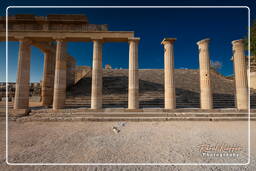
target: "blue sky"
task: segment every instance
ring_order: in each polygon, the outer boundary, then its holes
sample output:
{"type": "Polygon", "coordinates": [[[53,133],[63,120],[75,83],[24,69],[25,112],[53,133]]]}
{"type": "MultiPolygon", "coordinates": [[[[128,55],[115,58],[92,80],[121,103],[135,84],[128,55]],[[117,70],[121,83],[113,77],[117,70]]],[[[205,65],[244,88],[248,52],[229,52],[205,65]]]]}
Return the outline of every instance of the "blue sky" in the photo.
{"type": "MultiPolygon", "coordinates": [[[[233,64],[230,60],[232,53],[231,41],[245,37],[248,30],[248,12],[246,8],[224,9],[215,8],[201,9],[175,8],[155,9],[149,9],[10,9],[9,15],[20,14],[33,14],[41,16],[45,16],[49,14],[83,14],[87,15],[90,23],[95,24],[108,24],[109,30],[116,31],[135,31],[135,36],[141,38],[139,46],[139,68],[163,68],[163,47],[160,42],[166,37],[173,37],[177,38],[174,47],[175,68],[187,68],[198,69],[198,49],[196,42],[205,38],[211,38],[210,47],[210,60],[222,62],[223,66],[220,70],[221,74],[228,75],[233,74],[233,64]]],[[[128,43],[105,43],[103,47],[103,66],[108,63],[114,68],[128,68],[128,43]]],[[[78,65],[91,65],[92,61],[92,43],[74,42],[68,43],[68,51],[76,60],[78,65]]],[[[31,82],[39,81],[42,79],[43,67],[43,53],[38,49],[32,46],[31,63],[31,82]]],[[[9,81],[15,81],[16,77],[18,50],[18,42],[10,42],[8,59],[9,63],[9,81]]],[[[0,81],[5,81],[5,67],[0,67],[0,81]]],[[[5,56],[5,43],[1,41],[0,46],[1,55],[5,56]]],[[[1,63],[5,63],[5,59],[1,57],[1,63]]]]}

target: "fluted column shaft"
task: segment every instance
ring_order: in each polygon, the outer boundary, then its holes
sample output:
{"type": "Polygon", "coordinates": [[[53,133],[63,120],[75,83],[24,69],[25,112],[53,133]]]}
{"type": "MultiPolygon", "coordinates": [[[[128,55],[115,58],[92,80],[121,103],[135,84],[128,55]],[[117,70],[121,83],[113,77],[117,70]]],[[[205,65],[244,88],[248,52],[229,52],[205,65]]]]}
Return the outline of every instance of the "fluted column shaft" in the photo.
{"type": "Polygon", "coordinates": [[[57,41],[56,54],[55,72],[54,85],[54,90],[53,105],[53,109],[59,109],[64,108],[65,104],[66,92],[66,60],[64,52],[65,52],[66,44],[62,39],[58,39],[57,41]]]}
{"type": "Polygon", "coordinates": [[[14,109],[28,109],[29,107],[29,92],[30,72],[30,63],[31,47],[31,43],[29,40],[25,39],[21,39],[20,41],[19,39],[19,45],[18,64],[17,74],[16,85],[15,96],[14,105],[14,109]]]}
{"type": "Polygon", "coordinates": [[[201,109],[212,109],[213,107],[212,91],[211,87],[210,68],[209,48],[209,43],[210,39],[205,39],[198,42],[197,43],[199,47],[199,55],[200,73],[200,95],[201,105],[201,109]]]}
{"type": "Polygon", "coordinates": [[[95,39],[97,40],[93,40],[93,59],[92,78],[92,82],[91,101],[91,108],[94,109],[101,109],[102,107],[102,45],[103,41],[100,39],[95,39]]]}
{"type": "Polygon", "coordinates": [[[138,68],[138,44],[140,39],[138,38],[131,38],[133,39],[129,39],[129,78],[128,97],[128,109],[138,109],[139,107],[139,87],[138,68]]]}
{"type": "Polygon", "coordinates": [[[246,66],[244,50],[244,45],[243,40],[234,40],[236,41],[232,41],[233,49],[233,54],[234,66],[235,76],[236,94],[236,101],[237,105],[236,105],[238,109],[248,109],[248,84],[247,79],[246,66]]]}
{"type": "Polygon", "coordinates": [[[52,105],[53,101],[54,83],[55,64],[55,54],[53,54],[50,52],[44,52],[44,71],[43,75],[42,90],[42,105],[44,106],[48,106],[52,105]]]}
{"type": "Polygon", "coordinates": [[[162,42],[162,43],[164,46],[164,78],[165,86],[164,84],[165,96],[165,109],[175,109],[176,107],[176,97],[175,92],[174,73],[174,55],[173,44],[176,39],[174,38],[165,38],[162,42]]]}

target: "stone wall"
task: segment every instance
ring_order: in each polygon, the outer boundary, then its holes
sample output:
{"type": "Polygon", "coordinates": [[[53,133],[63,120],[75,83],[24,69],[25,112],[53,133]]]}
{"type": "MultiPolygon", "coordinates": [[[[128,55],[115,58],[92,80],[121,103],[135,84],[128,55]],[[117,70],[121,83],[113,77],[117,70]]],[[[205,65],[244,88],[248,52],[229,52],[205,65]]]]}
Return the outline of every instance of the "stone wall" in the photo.
{"type": "Polygon", "coordinates": [[[67,77],[66,76],[67,82],[67,87],[68,87],[72,86],[75,82],[76,65],[76,61],[72,56],[68,55],[67,58],[67,73],[66,71],[67,77]]]}
{"type": "MultiPolygon", "coordinates": [[[[250,58],[250,69],[249,71],[249,67],[247,71],[248,77],[250,77],[250,81],[248,85],[249,85],[250,88],[256,89],[256,63],[255,58],[251,57],[250,58]]],[[[247,59],[246,62],[248,61],[247,59]]],[[[248,57],[247,58],[248,60],[248,57]]]]}
{"type": "MultiPolygon", "coordinates": [[[[29,95],[30,97],[34,96],[39,97],[41,96],[41,83],[33,82],[31,83],[30,84],[29,91],[29,95]]],[[[15,93],[16,83],[9,83],[8,86],[8,96],[11,102],[15,95],[15,93]]],[[[1,82],[0,85],[0,102],[2,97],[2,101],[6,96],[6,84],[5,82],[1,82]]]]}
{"type": "Polygon", "coordinates": [[[250,88],[256,89],[256,72],[251,72],[250,75],[250,88]]]}
{"type": "Polygon", "coordinates": [[[90,72],[91,72],[91,67],[87,66],[76,66],[75,73],[75,83],[76,83],[84,77],[90,72]]]}

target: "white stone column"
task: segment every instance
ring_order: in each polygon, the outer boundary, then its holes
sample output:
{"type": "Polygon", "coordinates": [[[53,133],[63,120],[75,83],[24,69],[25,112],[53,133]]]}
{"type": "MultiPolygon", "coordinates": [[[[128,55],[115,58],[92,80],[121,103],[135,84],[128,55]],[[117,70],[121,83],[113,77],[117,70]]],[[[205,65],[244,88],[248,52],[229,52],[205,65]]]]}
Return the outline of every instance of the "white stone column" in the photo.
{"type": "Polygon", "coordinates": [[[140,38],[132,38],[130,39],[129,40],[129,78],[128,97],[128,109],[138,109],[139,107],[139,87],[138,68],[138,45],[140,38]]]}
{"type": "Polygon", "coordinates": [[[200,73],[200,95],[201,105],[201,109],[212,109],[213,107],[212,91],[211,87],[210,68],[209,48],[209,43],[210,39],[204,39],[196,43],[199,47],[199,55],[200,73]]]}
{"type": "Polygon", "coordinates": [[[31,45],[31,41],[27,39],[20,39],[19,42],[19,46],[18,63],[17,76],[16,83],[15,96],[14,105],[14,109],[28,109],[29,107],[29,94],[30,74],[30,65],[31,45]]]}
{"type": "Polygon", "coordinates": [[[234,66],[235,76],[236,94],[236,101],[237,105],[236,105],[238,109],[248,109],[248,84],[247,79],[246,66],[244,50],[244,44],[243,40],[234,40],[233,42],[232,40],[233,50],[233,56],[234,66]]]}
{"type": "Polygon", "coordinates": [[[164,46],[164,75],[165,83],[164,87],[165,93],[165,109],[175,109],[176,107],[176,97],[175,92],[174,73],[174,54],[173,45],[176,39],[174,38],[165,38],[162,42],[162,43],[164,46]]]}
{"type": "Polygon", "coordinates": [[[42,90],[42,105],[44,106],[48,106],[52,105],[53,101],[54,80],[55,66],[55,54],[54,54],[50,52],[44,52],[44,71],[43,75],[42,90]]]}
{"type": "Polygon", "coordinates": [[[64,52],[65,54],[66,43],[61,39],[57,39],[56,56],[55,72],[54,85],[54,90],[53,105],[53,109],[59,109],[64,108],[65,104],[66,92],[66,58],[64,52]]]}
{"type": "Polygon", "coordinates": [[[92,82],[91,99],[91,109],[101,109],[102,107],[102,48],[103,40],[101,39],[97,39],[93,40],[93,58],[92,77],[92,82]]]}

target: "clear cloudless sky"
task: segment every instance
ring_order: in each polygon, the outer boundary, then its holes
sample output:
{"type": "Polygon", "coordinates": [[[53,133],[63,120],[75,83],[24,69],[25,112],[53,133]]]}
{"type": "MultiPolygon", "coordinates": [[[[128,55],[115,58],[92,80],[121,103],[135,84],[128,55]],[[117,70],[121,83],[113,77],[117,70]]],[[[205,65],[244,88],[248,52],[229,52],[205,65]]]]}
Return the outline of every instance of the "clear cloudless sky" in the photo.
{"type": "MultiPolygon", "coordinates": [[[[206,8],[208,9],[196,8],[191,9],[185,8],[146,8],[142,9],[130,8],[113,9],[105,8],[94,8],[90,9],[86,8],[67,9],[45,8],[37,9],[29,8],[9,9],[9,15],[22,14],[32,14],[40,16],[46,16],[49,14],[86,14],[91,24],[107,24],[110,31],[135,31],[135,36],[141,38],[139,45],[139,68],[163,68],[163,47],[160,42],[166,37],[172,37],[177,38],[174,47],[175,69],[186,68],[198,69],[198,47],[195,43],[203,38],[211,38],[210,47],[210,57],[212,61],[220,61],[223,65],[220,71],[223,75],[229,75],[233,74],[233,64],[231,60],[232,54],[232,48],[231,41],[243,38],[247,35],[248,29],[248,10],[245,8],[206,8]]],[[[103,50],[103,68],[106,64],[110,64],[114,68],[128,68],[128,54],[129,52],[128,43],[104,43],[103,50]]],[[[78,65],[87,65],[91,66],[92,62],[92,43],[78,42],[68,42],[68,51],[76,60],[78,65]]],[[[42,79],[43,69],[43,53],[38,49],[32,46],[31,63],[31,82],[37,82],[42,79]]],[[[17,64],[18,54],[18,42],[9,42],[8,61],[8,80],[12,82],[16,81],[17,64]]],[[[5,42],[0,42],[1,59],[5,56],[5,42]]],[[[5,81],[5,67],[0,67],[0,81],[5,81]]]]}

